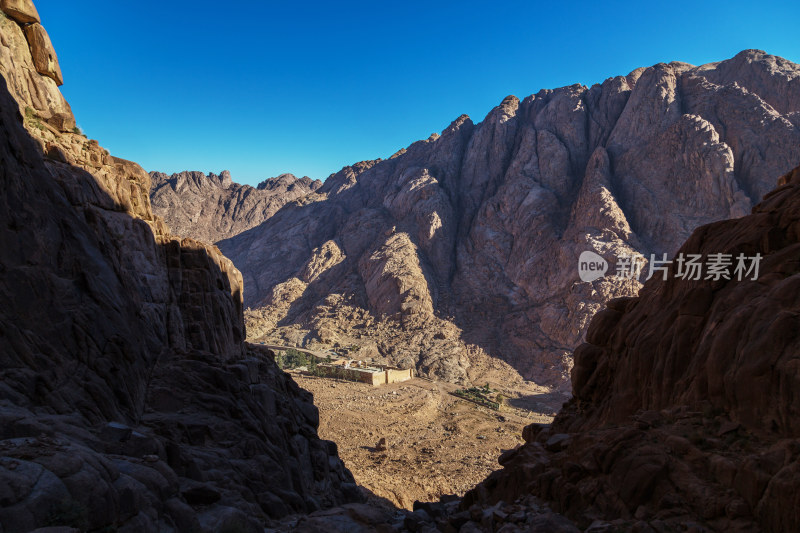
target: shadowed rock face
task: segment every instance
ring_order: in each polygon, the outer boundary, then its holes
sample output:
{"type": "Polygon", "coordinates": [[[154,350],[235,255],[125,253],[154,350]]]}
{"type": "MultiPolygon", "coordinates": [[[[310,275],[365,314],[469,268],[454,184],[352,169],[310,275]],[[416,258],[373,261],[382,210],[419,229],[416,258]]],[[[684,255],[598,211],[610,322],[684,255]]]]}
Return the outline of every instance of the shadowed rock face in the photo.
{"type": "Polygon", "coordinates": [[[647,281],[639,297],[613,300],[591,321],[586,342],[576,350],[572,379],[574,396],[549,428],[529,426],[523,434],[529,443],[500,457],[503,467],[465,497],[463,508],[535,495],[550,501],[555,509],[586,525],[596,519],[614,521],[622,529],[700,524],[717,531],[796,531],[800,526],[798,508],[800,489],[800,398],[800,367],[797,363],[800,332],[800,167],[781,178],[779,185],[746,217],[706,225],[696,230],[681,248],[682,253],[762,255],[758,279],[686,281],[674,278],[647,281]]]}
{"type": "Polygon", "coordinates": [[[0,17],[0,246],[0,531],[29,531],[42,526],[74,526],[81,530],[156,531],[256,531],[267,518],[318,509],[358,497],[352,477],[337,458],[335,445],[317,438],[318,413],[308,394],[276,367],[270,355],[244,345],[241,275],[216,247],[172,235],[152,212],[149,201],[150,177],[137,164],[112,157],[95,142],[64,128],[75,121],[53,80],[37,73],[20,25],[0,17]]]}
{"type": "Polygon", "coordinates": [[[154,213],[165,221],[170,229],[177,234],[190,236],[208,243],[214,243],[238,234],[262,223],[286,204],[310,195],[322,186],[322,182],[306,177],[299,179],[289,173],[263,181],[255,188],[234,183],[228,171],[223,171],[219,176],[212,174],[205,175],[199,172],[182,172],[169,176],[159,172],[151,172],[152,186],[150,195],[154,213]]]}
{"type": "Polygon", "coordinates": [[[615,301],[597,315],[588,329],[587,342],[576,350],[573,374],[573,389],[575,397],[591,406],[590,419],[603,424],[624,420],[640,408],[658,410],[676,404],[696,404],[706,400],[751,431],[800,438],[800,400],[794,392],[800,384],[796,356],[800,347],[800,275],[800,167],[782,178],[780,187],[768,194],[749,216],[736,220],[724,221],[698,228],[681,248],[681,253],[709,255],[716,253],[762,257],[758,279],[681,281],[672,277],[663,283],[646,283],[637,299],[615,301]]]}
{"type": "Polygon", "coordinates": [[[682,63],[660,64],[608,79],[590,88],[577,85],[542,91],[521,101],[509,96],[478,125],[463,115],[440,134],[416,143],[387,160],[360,163],[331,176],[313,199],[288,205],[259,226],[218,244],[244,274],[246,305],[261,308],[251,322],[253,332],[303,342],[318,338],[349,343],[358,324],[350,323],[342,311],[338,324],[324,318],[337,310],[330,296],[367,311],[371,320],[385,320],[427,342],[446,320],[463,331],[458,346],[442,347],[406,343],[403,350],[384,350],[391,359],[411,359],[422,369],[430,366],[424,358],[437,358],[437,376],[463,380],[469,361],[464,355],[471,344],[505,360],[529,378],[552,384],[566,384],[573,347],[583,340],[590,317],[611,297],[635,295],[641,284],[615,275],[617,255],[674,253],[695,227],[712,221],[745,215],[800,158],[800,66],[759,51],[747,50],[730,60],[698,67],[682,63]],[[610,262],[610,276],[588,283],[579,281],[576,261],[583,250],[592,250],[610,262]],[[306,270],[329,248],[337,248],[338,259],[312,283],[297,284],[306,270]]]}

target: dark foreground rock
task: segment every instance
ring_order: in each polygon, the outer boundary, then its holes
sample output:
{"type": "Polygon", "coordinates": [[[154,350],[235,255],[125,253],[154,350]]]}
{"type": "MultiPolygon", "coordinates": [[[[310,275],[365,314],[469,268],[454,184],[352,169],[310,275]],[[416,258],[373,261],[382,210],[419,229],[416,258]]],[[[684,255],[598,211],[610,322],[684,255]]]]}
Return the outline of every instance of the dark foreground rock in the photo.
{"type": "Polygon", "coordinates": [[[796,363],[800,339],[800,167],[780,179],[779,185],[746,217],[699,227],[681,249],[682,253],[762,255],[759,279],[685,281],[673,278],[648,281],[639,297],[613,301],[591,323],[588,343],[578,347],[572,376],[574,398],[566,404],[551,427],[532,426],[525,431],[526,444],[501,456],[503,468],[466,495],[460,508],[487,508],[499,501],[509,502],[532,495],[549,502],[552,508],[592,531],[797,531],[800,527],[800,400],[795,392],[800,386],[800,367],[796,363]]]}
{"type": "Polygon", "coordinates": [[[311,397],[275,366],[271,353],[244,344],[241,275],[215,247],[173,236],[152,212],[149,204],[150,177],[136,164],[113,157],[70,127],[75,122],[53,79],[38,73],[20,24],[0,16],[0,299],[0,532],[25,532],[45,527],[67,528],[55,531],[185,532],[260,531],[270,519],[314,511],[362,499],[333,444],[317,438],[318,414],[311,397]]]}

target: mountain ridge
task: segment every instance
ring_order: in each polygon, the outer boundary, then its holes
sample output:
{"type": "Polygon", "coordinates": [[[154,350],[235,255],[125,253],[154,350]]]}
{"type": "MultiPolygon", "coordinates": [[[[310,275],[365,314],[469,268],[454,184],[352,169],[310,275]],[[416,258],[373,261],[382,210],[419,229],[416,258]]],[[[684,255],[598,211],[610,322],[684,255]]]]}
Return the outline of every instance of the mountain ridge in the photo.
{"type": "Polygon", "coordinates": [[[571,363],[571,348],[583,338],[590,318],[610,297],[636,295],[641,283],[611,275],[587,284],[578,281],[576,263],[581,250],[592,250],[607,260],[614,274],[620,254],[672,253],[697,225],[745,214],[800,157],[800,66],[762,51],[746,50],[731,59],[697,67],[681,62],[661,63],[588,87],[577,85],[542,91],[521,100],[509,95],[478,124],[462,115],[440,134],[414,143],[385,160],[360,162],[331,175],[312,198],[286,205],[260,225],[218,243],[244,274],[246,305],[254,308],[248,323],[254,339],[265,336],[291,343],[361,343],[369,352],[451,380],[467,380],[468,348],[507,361],[526,378],[564,387],[571,363]],[[407,333],[401,349],[363,329],[385,320],[407,333]],[[398,260],[386,262],[380,277],[363,258],[388,254],[398,260]],[[436,344],[424,331],[450,330],[452,337],[436,344]],[[365,323],[347,323],[355,308],[366,312],[365,323]],[[327,264],[312,280],[302,275],[311,265],[327,264]],[[266,261],[276,266],[267,270],[258,267],[266,261]],[[335,263],[323,259],[334,250],[335,263]]]}
{"type": "MultiPolygon", "coordinates": [[[[636,297],[610,298],[590,321],[571,370],[573,395],[552,425],[531,424],[522,432],[526,443],[502,453],[498,470],[463,498],[413,504],[415,513],[353,503],[363,498],[332,443],[318,439],[319,414],[312,397],[276,366],[273,352],[245,343],[242,273],[215,246],[171,233],[150,206],[151,177],[136,164],[115,157],[74,129],[74,117],[57,87],[63,80],[31,0],[7,0],[1,8],[0,44],[0,292],[0,530],[7,531],[231,532],[288,531],[524,531],[673,530],[794,531],[800,527],[800,396],[800,332],[800,168],[787,173],[744,218],[713,222],[693,230],[680,249],[685,254],[748,253],[764,257],[760,279],[678,279],[650,279],[636,297]]],[[[775,90],[759,71],[794,72],[797,66],[752,53],[703,71],[724,84],[686,75],[684,64],[642,70],[629,94],[604,93],[627,101],[652,88],[659,99],[640,95],[623,128],[573,130],[581,88],[543,95],[544,102],[507,98],[482,125],[460,118],[442,135],[419,141],[391,159],[347,166],[318,198],[289,202],[260,226],[243,232],[242,257],[292,276],[266,290],[263,320],[304,338],[295,320],[306,315],[315,335],[333,340],[377,331],[375,350],[419,364],[423,371],[461,379],[482,360],[457,323],[479,326],[510,305],[535,313],[524,271],[559,293],[574,274],[559,272],[558,255],[574,270],[573,252],[586,244],[605,255],[671,243],[696,220],[644,217],[676,204],[736,213],[770,181],[762,168],[782,165],[756,141],[794,142],[795,92],[775,90]],[[757,64],[748,89],[726,79],[752,59],[757,64]],[[649,213],[632,213],[629,203],[643,202],[649,213]],[[738,121],[718,120],[732,111],[743,112],[738,121]],[[649,197],[661,186],[674,197],[649,197]],[[269,240],[279,230],[294,239],[269,240]]],[[[600,281],[576,285],[575,307],[606,298],[620,286],[600,281]]],[[[391,457],[393,443],[360,452],[378,466],[391,457]]],[[[219,190],[231,188],[229,176],[215,176],[219,190]]],[[[434,412],[442,406],[426,399],[421,408],[434,412]]],[[[435,457],[423,438],[412,444],[435,457]]],[[[775,87],[797,89],[790,76],[775,87]]]]}
{"type": "Polygon", "coordinates": [[[213,173],[205,174],[194,171],[186,171],[169,175],[151,170],[151,201],[154,211],[163,218],[172,231],[184,235],[189,235],[208,243],[214,243],[259,225],[286,204],[310,195],[322,186],[322,182],[305,177],[299,178],[287,173],[262,181],[255,187],[234,182],[229,171],[222,171],[219,176],[213,173]]]}

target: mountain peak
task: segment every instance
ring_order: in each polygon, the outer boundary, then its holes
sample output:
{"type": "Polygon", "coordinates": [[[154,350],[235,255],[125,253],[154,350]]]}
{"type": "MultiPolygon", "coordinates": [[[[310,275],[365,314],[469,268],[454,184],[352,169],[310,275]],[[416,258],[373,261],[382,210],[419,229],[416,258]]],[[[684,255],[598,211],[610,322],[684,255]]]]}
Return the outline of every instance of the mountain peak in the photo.
{"type": "Polygon", "coordinates": [[[254,187],[234,183],[230,171],[224,170],[220,174],[186,171],[170,175],[157,172],[151,172],[152,181],[151,200],[154,212],[162,217],[170,228],[177,233],[192,236],[207,243],[214,243],[230,237],[260,224],[287,204],[313,194],[322,186],[322,182],[305,177],[300,179],[289,173],[265,180],[254,187]]]}
{"type": "MultiPolygon", "coordinates": [[[[758,55],[757,63],[737,65],[737,59],[696,67],[679,62],[657,64],[588,88],[579,84],[539,91],[523,102],[509,95],[476,126],[463,114],[437,138],[415,142],[386,160],[352,165],[329,177],[320,191],[326,197],[299,205],[285,216],[270,218],[243,236],[235,236],[220,245],[244,273],[248,305],[260,305],[270,324],[289,323],[288,308],[297,321],[286,335],[296,335],[298,326],[313,338],[323,317],[315,314],[325,307],[321,294],[345,293],[367,312],[410,328],[435,328],[439,317],[450,316],[482,350],[513,365],[525,378],[565,388],[572,347],[582,339],[591,316],[608,297],[637,294],[640,282],[613,274],[583,286],[574,263],[583,251],[592,251],[614,266],[618,255],[672,253],[696,225],[743,215],[774,185],[774,179],[800,161],[800,87],[788,81],[800,71],[799,66],[758,55]],[[319,260],[314,253],[331,243],[343,250],[344,259],[314,281],[314,289],[288,307],[271,303],[271,295],[319,260]],[[368,267],[372,257],[386,265],[380,274],[368,267]],[[262,267],[268,256],[278,266],[266,273],[262,267]],[[302,247],[292,242],[302,234],[302,247]],[[405,240],[389,240],[402,232],[405,240]]],[[[386,354],[408,350],[418,355],[415,364],[439,376],[462,380],[469,365],[466,347],[436,346],[422,333],[410,348],[385,347],[386,354]]],[[[333,338],[327,325],[325,336],[346,344],[366,333],[343,324],[333,338]]]]}

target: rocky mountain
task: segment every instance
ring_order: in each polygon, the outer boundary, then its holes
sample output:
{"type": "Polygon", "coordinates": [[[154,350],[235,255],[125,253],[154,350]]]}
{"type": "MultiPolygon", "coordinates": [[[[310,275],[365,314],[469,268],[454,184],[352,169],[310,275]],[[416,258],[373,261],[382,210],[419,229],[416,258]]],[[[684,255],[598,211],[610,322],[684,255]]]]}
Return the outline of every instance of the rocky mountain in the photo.
{"type": "MultiPolygon", "coordinates": [[[[277,368],[270,351],[243,342],[242,276],[215,247],[171,234],[149,205],[150,176],[135,164],[107,154],[97,143],[73,131],[75,120],[57,87],[62,77],[39,16],[30,0],[6,0],[0,4],[0,531],[212,532],[279,530],[296,532],[444,531],[795,531],[800,529],[800,370],[797,366],[800,263],[800,167],[781,179],[749,215],[696,229],[679,251],[709,260],[718,253],[761,257],[758,279],[736,279],[732,265],[714,280],[678,278],[677,263],[646,283],[638,296],[611,299],[587,326],[586,341],[575,350],[572,397],[551,426],[529,425],[524,432],[526,444],[503,453],[499,470],[464,497],[417,505],[399,521],[389,510],[353,503],[326,508],[359,498],[333,444],[317,438],[318,413],[309,396],[277,368]]],[[[266,298],[286,319],[306,313],[319,332],[334,327],[340,314],[349,322],[340,328],[404,335],[409,347],[464,351],[466,363],[476,360],[456,322],[440,310],[459,309],[468,287],[457,269],[441,287],[436,257],[449,250],[455,265],[498,276],[496,266],[479,269],[469,250],[485,251],[495,238],[494,254],[477,258],[500,262],[508,212],[525,213],[538,196],[562,201],[543,190],[542,159],[527,171],[539,177],[517,204],[493,204],[446,184],[461,179],[471,145],[493,146],[515,122],[514,101],[487,134],[464,118],[442,135],[413,146],[387,162],[358,164],[333,177],[309,204],[289,203],[266,222],[309,229],[311,213],[346,226],[328,228],[342,237],[326,238],[288,281],[276,284],[266,298]],[[368,191],[382,191],[382,180],[416,157],[438,156],[425,168],[402,173],[411,181],[378,200],[365,198],[368,191]],[[444,224],[479,206],[468,226],[444,224]],[[456,163],[447,155],[454,144],[465,149],[456,163]]],[[[712,67],[658,66],[706,75],[710,89],[723,89],[759,105],[727,111],[740,118],[762,109],[763,118],[737,130],[735,120],[700,129],[738,131],[750,142],[794,138],[797,113],[779,107],[796,103],[794,66],[754,51],[712,67]],[[760,71],[747,89],[741,82],[726,84],[732,72],[760,71]],[[770,104],[762,94],[781,75],[785,91],[770,104]]],[[[619,191],[636,190],[636,199],[661,191],[645,178],[623,180],[619,171],[634,163],[608,148],[594,148],[569,217],[556,221],[575,229],[578,207],[604,198],[601,210],[589,210],[596,232],[560,240],[562,252],[570,244],[645,249],[668,236],[620,225],[630,206],[619,191]]],[[[758,193],[763,172],[772,164],[767,143],[762,154],[734,137],[717,137],[732,153],[729,215],[751,200],[744,186],[758,193]]],[[[505,164],[501,151],[488,150],[488,163],[469,159],[482,171],[467,175],[475,184],[505,164]]],[[[717,173],[681,184],[693,191],[723,192],[717,173]]],[[[276,257],[293,258],[314,242],[276,241],[276,257]]],[[[478,318],[511,303],[490,299],[488,285],[480,309],[463,308],[478,318]]],[[[681,107],[693,102],[684,86],[671,94],[667,81],[656,92],[668,100],[680,95],[681,107]]],[[[264,255],[264,244],[254,247],[263,226],[241,234],[250,251],[264,255]]],[[[649,169],[662,170],[654,161],[677,153],[642,150],[649,169]]],[[[689,150],[683,168],[688,173],[706,159],[689,150]]],[[[662,225],[636,222],[651,230],[671,227],[669,212],[662,225]]],[[[725,100],[707,100],[716,113],[724,114],[725,100]]],[[[596,292],[615,281],[584,282],[596,292]]],[[[524,242],[555,239],[548,232],[524,242]]],[[[534,230],[545,222],[525,219],[534,230]]]]}
{"type": "MultiPolygon", "coordinates": [[[[593,522],[596,531],[796,531],[800,526],[800,475],[800,401],[796,393],[800,380],[797,355],[800,344],[800,255],[800,166],[782,178],[779,186],[745,218],[709,224],[696,230],[680,250],[706,257],[720,253],[762,255],[758,279],[739,279],[728,269],[729,280],[684,280],[676,277],[676,268],[671,266],[667,280],[651,279],[636,298],[614,299],[590,323],[586,343],[577,348],[572,373],[573,397],[550,427],[531,426],[523,433],[528,443],[503,455],[499,460],[503,467],[467,495],[461,505],[461,524],[476,516],[506,516],[507,503],[539,497],[586,529],[593,522]]],[[[535,514],[535,507],[518,506],[517,512],[535,514]]]]}
{"type": "Polygon", "coordinates": [[[215,247],[171,234],[149,205],[150,177],[139,165],[114,157],[77,132],[71,110],[58,89],[61,77],[54,51],[31,0],[2,2],[0,24],[0,294],[0,531],[25,532],[47,526],[65,526],[57,531],[263,531],[265,521],[292,513],[311,511],[360,498],[352,477],[338,458],[335,445],[317,437],[318,412],[310,397],[276,366],[270,354],[244,344],[241,274],[215,247]]]}
{"type": "Polygon", "coordinates": [[[243,273],[250,336],[288,343],[357,344],[365,351],[452,381],[467,381],[474,362],[489,355],[506,361],[526,377],[553,385],[566,384],[573,348],[584,338],[590,318],[612,297],[636,295],[642,281],[624,275],[622,255],[673,254],[695,227],[717,220],[744,216],[800,158],[800,66],[757,50],[747,50],[728,60],[697,67],[683,63],[658,64],[587,87],[578,85],[542,91],[521,101],[510,95],[478,125],[462,115],[440,134],[415,143],[386,160],[363,162],[331,175],[313,198],[288,204],[258,226],[218,243],[243,273]],[[588,283],[579,279],[578,258],[583,251],[593,251],[609,263],[607,275],[588,283]]]}
{"type": "Polygon", "coordinates": [[[169,176],[159,172],[150,172],[152,184],[150,196],[154,213],[165,221],[170,229],[177,234],[190,236],[208,243],[213,243],[236,235],[260,224],[270,217],[284,205],[309,195],[321,187],[323,182],[306,177],[299,179],[291,174],[285,174],[263,181],[255,188],[233,182],[229,171],[224,171],[219,175],[211,173],[207,175],[197,172],[182,172],[169,176]]]}

